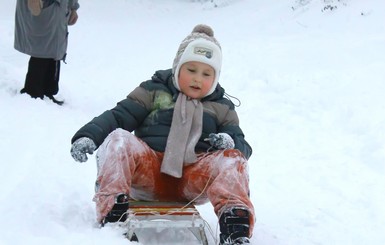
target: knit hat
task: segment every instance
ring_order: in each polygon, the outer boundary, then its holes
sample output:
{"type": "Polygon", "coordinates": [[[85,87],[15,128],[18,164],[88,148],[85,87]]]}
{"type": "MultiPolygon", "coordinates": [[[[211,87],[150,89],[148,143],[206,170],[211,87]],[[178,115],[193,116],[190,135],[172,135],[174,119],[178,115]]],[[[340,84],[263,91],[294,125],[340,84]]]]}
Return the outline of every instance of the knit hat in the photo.
{"type": "Polygon", "coordinates": [[[192,61],[201,62],[209,65],[214,68],[215,74],[215,79],[211,88],[205,96],[207,96],[213,93],[218,83],[220,72],[221,71],[222,57],[221,47],[218,41],[214,37],[214,33],[211,27],[206,25],[200,24],[195,26],[191,34],[184,39],[180,45],[173,63],[173,82],[175,87],[180,90],[178,78],[180,68],[184,63],[192,61]]]}

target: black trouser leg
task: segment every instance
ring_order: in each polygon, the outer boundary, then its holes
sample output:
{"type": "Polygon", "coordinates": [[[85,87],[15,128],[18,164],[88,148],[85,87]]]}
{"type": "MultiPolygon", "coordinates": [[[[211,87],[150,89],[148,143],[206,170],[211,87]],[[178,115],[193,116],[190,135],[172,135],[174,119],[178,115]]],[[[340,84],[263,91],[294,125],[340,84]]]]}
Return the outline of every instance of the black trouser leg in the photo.
{"type": "Polygon", "coordinates": [[[45,76],[47,69],[46,62],[43,60],[39,58],[31,57],[28,64],[28,70],[26,76],[24,88],[20,91],[23,93],[28,93],[31,97],[36,98],[43,98],[44,96],[44,88],[45,76]]]}
{"type": "Polygon", "coordinates": [[[60,61],[48,58],[43,58],[31,57],[29,61],[28,70],[26,77],[24,88],[20,91],[23,93],[28,93],[31,97],[36,98],[42,98],[46,95],[54,95],[58,93],[59,87],[58,88],[60,69],[60,61]]]}
{"type": "Polygon", "coordinates": [[[50,96],[55,95],[58,93],[59,89],[60,68],[60,61],[51,59],[51,60],[48,65],[47,75],[46,78],[44,86],[44,95],[50,96]]]}

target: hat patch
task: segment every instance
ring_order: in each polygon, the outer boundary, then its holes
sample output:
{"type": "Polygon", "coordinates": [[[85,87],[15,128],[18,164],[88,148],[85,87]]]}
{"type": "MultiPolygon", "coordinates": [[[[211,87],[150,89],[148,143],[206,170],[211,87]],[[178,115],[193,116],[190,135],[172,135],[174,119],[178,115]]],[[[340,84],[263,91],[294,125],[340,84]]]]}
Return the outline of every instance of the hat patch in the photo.
{"type": "Polygon", "coordinates": [[[194,53],[198,55],[202,55],[209,59],[212,58],[213,54],[213,50],[207,48],[201,47],[195,47],[194,49],[194,53]]]}

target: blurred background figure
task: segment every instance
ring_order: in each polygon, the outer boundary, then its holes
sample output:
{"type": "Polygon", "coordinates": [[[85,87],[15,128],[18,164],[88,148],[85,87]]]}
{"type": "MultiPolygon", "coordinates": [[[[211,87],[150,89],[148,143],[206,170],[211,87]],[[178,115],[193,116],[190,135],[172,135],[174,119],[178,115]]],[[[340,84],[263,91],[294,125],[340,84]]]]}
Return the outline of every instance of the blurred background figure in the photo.
{"type": "Polygon", "coordinates": [[[14,48],[23,53],[31,56],[28,66],[24,87],[20,92],[29,94],[33,98],[39,98],[43,99],[46,96],[58,105],[62,105],[64,101],[57,100],[54,96],[59,92],[60,63],[61,59],[65,62],[68,40],[68,25],[74,25],[77,21],[78,17],[77,10],[79,6],[78,0],[17,0],[15,19],[15,33],[14,48]]]}

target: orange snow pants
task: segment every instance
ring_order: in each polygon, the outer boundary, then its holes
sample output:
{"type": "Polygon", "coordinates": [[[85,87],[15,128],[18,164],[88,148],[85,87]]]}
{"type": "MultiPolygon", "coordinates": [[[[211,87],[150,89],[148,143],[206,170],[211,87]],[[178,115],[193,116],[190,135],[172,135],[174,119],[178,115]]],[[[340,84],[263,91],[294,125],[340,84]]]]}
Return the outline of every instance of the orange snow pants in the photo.
{"type": "Polygon", "coordinates": [[[110,134],[99,148],[97,155],[98,169],[96,194],[93,199],[96,203],[97,218],[100,223],[114,205],[114,199],[117,194],[124,193],[136,200],[151,201],[183,201],[188,202],[194,200],[195,203],[200,204],[210,201],[218,217],[229,207],[237,206],[246,207],[250,212],[250,237],[252,233],[255,220],[254,209],[249,197],[249,185],[247,161],[243,156],[241,152],[235,149],[230,149],[198,154],[198,161],[183,168],[183,174],[181,178],[176,178],[159,172],[164,154],[153,150],[144,142],[129,132],[118,128],[110,134]]]}

